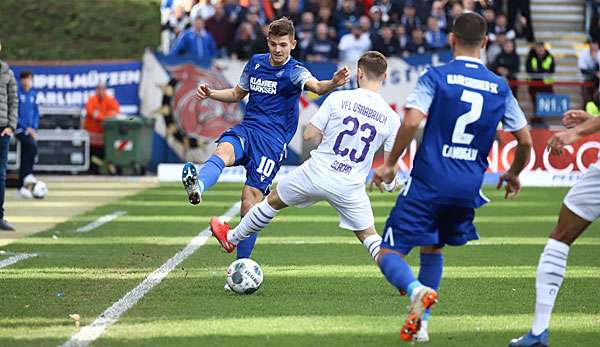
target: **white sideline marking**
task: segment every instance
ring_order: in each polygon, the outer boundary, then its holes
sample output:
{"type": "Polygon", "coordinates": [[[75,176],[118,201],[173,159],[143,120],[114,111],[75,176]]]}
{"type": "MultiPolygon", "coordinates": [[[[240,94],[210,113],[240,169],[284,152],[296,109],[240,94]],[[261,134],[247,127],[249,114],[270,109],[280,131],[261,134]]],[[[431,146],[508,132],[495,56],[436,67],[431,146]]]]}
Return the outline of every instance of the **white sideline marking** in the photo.
{"type": "Polygon", "coordinates": [[[126,214],[126,211],[117,211],[110,214],[105,215],[100,217],[94,221],[84,226],[77,229],[76,232],[88,232],[107,223],[108,223],[113,220],[126,214]]]}
{"type": "MultiPolygon", "coordinates": [[[[106,328],[116,323],[122,314],[132,307],[148,292],[155,286],[159,284],[173,269],[189,256],[196,252],[207,240],[212,235],[208,227],[203,230],[189,242],[187,246],[177,253],[152,273],[146,277],[146,279],[107,309],[89,325],[84,327],[77,333],[71,336],[71,338],[60,347],[83,346],[87,346],[98,338],[106,328]]],[[[237,202],[219,218],[224,219],[230,219],[239,213],[241,203],[237,202]]]]}
{"type": "Polygon", "coordinates": [[[20,253],[8,258],[1,261],[0,262],[0,269],[9,266],[18,262],[29,258],[35,257],[38,255],[35,253],[20,253]]]}

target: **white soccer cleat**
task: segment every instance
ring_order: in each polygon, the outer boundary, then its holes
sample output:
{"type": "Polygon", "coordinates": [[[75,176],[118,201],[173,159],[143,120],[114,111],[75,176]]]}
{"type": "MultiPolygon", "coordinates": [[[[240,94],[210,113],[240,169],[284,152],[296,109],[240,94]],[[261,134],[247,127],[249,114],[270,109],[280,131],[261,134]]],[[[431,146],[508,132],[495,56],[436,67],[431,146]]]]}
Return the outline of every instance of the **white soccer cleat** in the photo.
{"type": "Polygon", "coordinates": [[[17,198],[26,199],[32,199],[33,197],[33,195],[31,191],[24,186],[17,190],[16,192],[16,196],[17,198]]]}
{"type": "Polygon", "coordinates": [[[182,172],[182,182],[185,189],[188,195],[189,202],[194,205],[199,204],[202,200],[201,194],[202,194],[199,183],[198,178],[198,174],[195,166],[192,162],[188,162],[184,164],[182,172]]]}
{"type": "Polygon", "coordinates": [[[33,187],[38,181],[38,180],[33,174],[29,174],[23,178],[23,186],[26,187],[33,187]]]}
{"type": "Polygon", "coordinates": [[[233,291],[227,282],[225,282],[224,289],[227,292],[231,292],[233,291]]]}
{"type": "Polygon", "coordinates": [[[416,342],[421,343],[429,342],[430,340],[428,333],[428,322],[423,320],[421,322],[421,326],[418,332],[414,338],[416,342]]]}

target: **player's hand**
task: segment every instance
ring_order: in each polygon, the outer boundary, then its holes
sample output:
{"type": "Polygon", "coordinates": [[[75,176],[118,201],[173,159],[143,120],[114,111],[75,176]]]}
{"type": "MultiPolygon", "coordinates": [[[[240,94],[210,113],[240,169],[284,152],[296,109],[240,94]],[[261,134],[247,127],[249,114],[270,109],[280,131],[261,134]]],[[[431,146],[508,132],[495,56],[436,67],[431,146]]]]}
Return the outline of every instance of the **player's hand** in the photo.
{"type": "Polygon", "coordinates": [[[212,93],[212,91],[208,86],[207,84],[203,83],[199,85],[197,89],[196,95],[200,100],[204,100],[210,97],[212,93]]]}
{"type": "Polygon", "coordinates": [[[589,119],[594,118],[589,114],[582,110],[569,110],[564,113],[562,120],[563,125],[568,128],[572,128],[588,120],[589,119]]]}
{"type": "Polygon", "coordinates": [[[581,137],[575,129],[571,129],[561,132],[555,133],[548,141],[547,147],[550,151],[552,155],[562,155],[564,146],[571,144],[575,142],[581,138],[581,137]]]}
{"type": "Polygon", "coordinates": [[[8,127],[6,127],[0,134],[0,136],[4,137],[5,136],[11,136],[13,135],[13,131],[12,128],[8,127]]]}
{"type": "Polygon", "coordinates": [[[499,183],[498,181],[497,189],[500,190],[505,182],[506,183],[505,190],[505,199],[508,199],[509,197],[514,198],[520,193],[521,189],[521,184],[518,175],[515,175],[509,171],[500,176],[499,183]]]}
{"type": "Polygon", "coordinates": [[[373,178],[370,185],[370,190],[372,190],[372,186],[373,184],[377,186],[382,193],[385,190],[384,183],[390,184],[395,178],[396,173],[393,167],[385,166],[387,165],[382,165],[374,170],[373,178]]]}
{"type": "Polygon", "coordinates": [[[37,138],[37,131],[36,133],[35,129],[31,128],[27,128],[26,130],[26,134],[30,135],[35,141],[37,138]]]}
{"type": "Polygon", "coordinates": [[[345,66],[335,72],[333,76],[332,81],[338,86],[342,86],[349,82],[350,80],[350,74],[349,70],[347,66],[345,66]]]}

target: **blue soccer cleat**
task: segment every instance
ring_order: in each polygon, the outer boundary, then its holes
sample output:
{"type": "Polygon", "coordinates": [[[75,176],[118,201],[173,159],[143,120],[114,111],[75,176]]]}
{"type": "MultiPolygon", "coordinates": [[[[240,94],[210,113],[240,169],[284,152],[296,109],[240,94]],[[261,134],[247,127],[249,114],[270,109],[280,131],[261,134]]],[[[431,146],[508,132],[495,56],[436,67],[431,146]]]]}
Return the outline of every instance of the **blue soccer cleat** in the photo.
{"type": "Polygon", "coordinates": [[[513,340],[509,343],[509,347],[548,347],[548,329],[545,329],[540,335],[536,336],[530,331],[525,335],[513,340]]]}
{"type": "Polygon", "coordinates": [[[201,191],[198,179],[198,175],[197,170],[194,164],[190,162],[186,162],[184,166],[182,172],[182,182],[187,193],[190,203],[195,205],[200,203],[202,199],[201,196],[201,191]]]}

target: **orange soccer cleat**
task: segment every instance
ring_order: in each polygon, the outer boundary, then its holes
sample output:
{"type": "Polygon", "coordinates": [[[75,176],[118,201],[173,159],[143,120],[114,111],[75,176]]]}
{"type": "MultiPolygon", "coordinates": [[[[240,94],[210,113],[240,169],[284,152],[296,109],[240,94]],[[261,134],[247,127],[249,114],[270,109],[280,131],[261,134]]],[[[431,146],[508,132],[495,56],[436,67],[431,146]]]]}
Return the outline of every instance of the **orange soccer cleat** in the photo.
{"type": "Polygon", "coordinates": [[[426,310],[432,306],[437,302],[437,292],[431,288],[423,286],[417,290],[411,303],[408,316],[400,332],[400,338],[404,341],[413,341],[416,335],[419,331],[421,327],[421,320],[426,310]]]}
{"type": "Polygon", "coordinates": [[[228,253],[232,253],[236,247],[234,243],[229,242],[227,238],[227,234],[230,229],[229,223],[222,223],[218,218],[213,216],[210,221],[210,229],[213,235],[218,241],[223,249],[228,253]]]}

